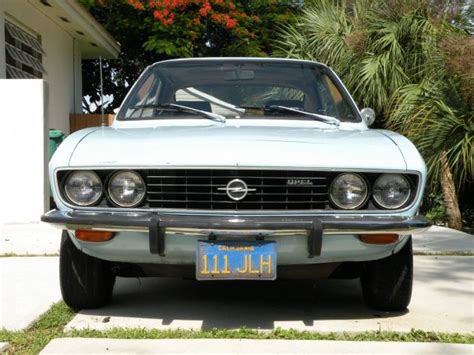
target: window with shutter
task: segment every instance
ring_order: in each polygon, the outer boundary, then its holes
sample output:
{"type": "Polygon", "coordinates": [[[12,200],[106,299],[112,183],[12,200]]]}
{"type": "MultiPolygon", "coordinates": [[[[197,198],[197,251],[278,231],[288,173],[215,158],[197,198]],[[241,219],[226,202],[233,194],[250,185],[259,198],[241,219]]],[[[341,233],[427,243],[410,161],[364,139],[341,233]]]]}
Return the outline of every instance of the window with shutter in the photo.
{"type": "Polygon", "coordinates": [[[6,70],[7,78],[12,79],[27,79],[42,78],[46,72],[42,64],[42,58],[44,53],[38,36],[34,36],[18,26],[6,20],[5,23],[5,40],[6,70]]]}

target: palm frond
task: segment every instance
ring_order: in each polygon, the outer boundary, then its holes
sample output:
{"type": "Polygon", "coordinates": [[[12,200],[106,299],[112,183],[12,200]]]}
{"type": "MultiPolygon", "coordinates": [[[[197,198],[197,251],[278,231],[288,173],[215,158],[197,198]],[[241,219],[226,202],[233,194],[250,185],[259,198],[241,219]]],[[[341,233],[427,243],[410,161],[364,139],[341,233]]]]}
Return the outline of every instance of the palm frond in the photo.
{"type": "Polygon", "coordinates": [[[446,160],[459,185],[473,180],[473,123],[472,102],[467,102],[474,91],[465,86],[468,81],[460,75],[452,75],[446,53],[451,53],[438,45],[447,37],[456,42],[457,46],[447,46],[459,53],[460,39],[467,37],[442,17],[432,17],[432,2],[428,0],[355,0],[351,1],[337,0],[308,0],[297,24],[293,26],[286,26],[280,29],[280,38],[277,44],[281,54],[291,57],[317,60],[332,66],[341,77],[360,105],[373,107],[379,116],[384,117],[387,127],[405,135],[413,141],[424,157],[429,167],[430,175],[435,183],[439,175],[441,157],[446,160]]]}
{"type": "Polygon", "coordinates": [[[444,86],[444,82],[428,80],[417,85],[413,84],[400,88],[393,103],[391,114],[388,121],[389,128],[399,131],[413,141],[426,160],[433,183],[437,183],[441,166],[441,155],[446,154],[448,164],[459,186],[473,180],[474,133],[472,127],[469,123],[470,120],[463,113],[453,109],[446,103],[441,90],[444,86]]]}

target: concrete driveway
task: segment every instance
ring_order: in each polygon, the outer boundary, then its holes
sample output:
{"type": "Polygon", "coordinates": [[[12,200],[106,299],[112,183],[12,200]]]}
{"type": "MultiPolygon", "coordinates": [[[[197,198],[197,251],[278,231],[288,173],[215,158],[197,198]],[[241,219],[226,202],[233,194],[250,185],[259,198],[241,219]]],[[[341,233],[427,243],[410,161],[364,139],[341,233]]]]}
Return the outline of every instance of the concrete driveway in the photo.
{"type": "Polygon", "coordinates": [[[117,327],[139,327],[161,329],[246,328],[269,330],[277,327],[311,331],[334,332],[353,332],[375,330],[409,331],[414,328],[430,331],[470,333],[474,330],[474,257],[429,256],[416,256],[414,292],[409,311],[404,313],[390,313],[373,311],[363,304],[358,280],[322,280],[314,289],[312,283],[298,282],[212,282],[206,283],[202,282],[152,278],[144,279],[117,279],[112,305],[96,310],[83,310],[69,324],[67,328],[83,329],[88,328],[101,330],[117,327]]]}

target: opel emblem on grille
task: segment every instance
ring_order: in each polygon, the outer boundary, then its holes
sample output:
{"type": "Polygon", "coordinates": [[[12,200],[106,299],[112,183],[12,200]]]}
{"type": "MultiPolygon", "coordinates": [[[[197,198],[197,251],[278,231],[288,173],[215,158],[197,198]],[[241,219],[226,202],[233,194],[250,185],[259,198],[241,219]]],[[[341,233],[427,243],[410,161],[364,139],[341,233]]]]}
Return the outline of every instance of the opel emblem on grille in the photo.
{"type": "Polygon", "coordinates": [[[235,201],[239,201],[245,198],[250,191],[256,191],[256,189],[252,188],[248,188],[247,184],[242,180],[238,179],[234,179],[229,182],[226,186],[227,187],[218,188],[218,190],[226,192],[229,198],[235,201]]]}

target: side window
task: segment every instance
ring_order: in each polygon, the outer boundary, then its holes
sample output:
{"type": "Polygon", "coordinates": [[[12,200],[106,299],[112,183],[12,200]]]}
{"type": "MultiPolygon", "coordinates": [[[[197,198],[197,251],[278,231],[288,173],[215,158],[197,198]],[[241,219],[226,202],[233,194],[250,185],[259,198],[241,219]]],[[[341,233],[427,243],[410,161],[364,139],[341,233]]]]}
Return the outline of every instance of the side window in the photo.
{"type": "Polygon", "coordinates": [[[337,90],[331,80],[325,75],[323,75],[322,80],[317,80],[317,89],[320,100],[317,107],[316,111],[321,114],[331,116],[339,116],[336,108],[336,99],[338,98],[334,90],[337,90]]]}
{"type": "Polygon", "coordinates": [[[332,100],[336,105],[343,101],[343,98],[340,92],[331,79],[326,75],[324,77],[329,93],[332,98],[332,100]]]}
{"type": "Polygon", "coordinates": [[[42,78],[46,72],[42,64],[42,59],[44,52],[41,45],[39,36],[29,32],[26,30],[7,20],[5,20],[5,46],[6,68],[6,75],[7,79],[31,79],[42,78]]]}
{"type": "Polygon", "coordinates": [[[340,91],[329,76],[323,75],[323,80],[317,80],[318,92],[321,99],[320,106],[317,110],[319,114],[320,113],[325,115],[338,117],[345,118],[353,118],[352,110],[346,101],[343,97],[340,91]]]}
{"type": "Polygon", "coordinates": [[[152,103],[152,101],[156,99],[156,97],[157,77],[153,74],[146,79],[146,80],[140,88],[138,92],[137,93],[136,100],[135,104],[148,104],[152,103]]]}
{"type": "Polygon", "coordinates": [[[131,99],[128,105],[127,113],[125,113],[125,117],[130,118],[138,118],[151,116],[153,113],[153,108],[149,107],[139,107],[142,106],[155,104],[157,100],[157,96],[161,85],[161,81],[155,73],[151,73],[145,80],[139,89],[131,99]]]}

